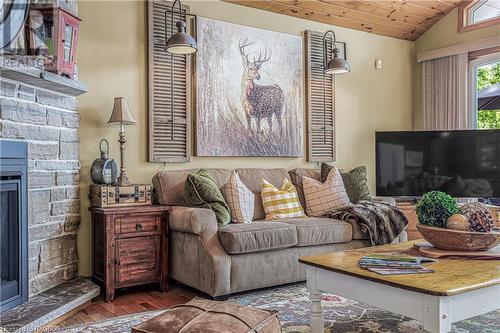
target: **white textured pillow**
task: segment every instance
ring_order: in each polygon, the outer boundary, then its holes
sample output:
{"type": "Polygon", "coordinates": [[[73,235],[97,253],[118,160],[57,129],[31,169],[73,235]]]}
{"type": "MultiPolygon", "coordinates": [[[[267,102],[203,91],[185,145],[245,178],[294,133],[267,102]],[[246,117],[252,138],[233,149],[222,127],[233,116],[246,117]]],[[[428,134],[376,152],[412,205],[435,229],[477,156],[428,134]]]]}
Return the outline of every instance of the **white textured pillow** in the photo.
{"type": "Polygon", "coordinates": [[[306,205],[307,216],[320,217],[330,212],[344,207],[350,204],[350,202],[344,186],[340,172],[337,168],[333,168],[324,183],[306,176],[302,176],[304,194],[306,205]]]}
{"type": "Polygon", "coordinates": [[[230,209],[232,223],[248,223],[252,222],[254,211],[254,195],[243,183],[236,172],[233,172],[230,177],[228,183],[224,185],[222,193],[230,209]]]}

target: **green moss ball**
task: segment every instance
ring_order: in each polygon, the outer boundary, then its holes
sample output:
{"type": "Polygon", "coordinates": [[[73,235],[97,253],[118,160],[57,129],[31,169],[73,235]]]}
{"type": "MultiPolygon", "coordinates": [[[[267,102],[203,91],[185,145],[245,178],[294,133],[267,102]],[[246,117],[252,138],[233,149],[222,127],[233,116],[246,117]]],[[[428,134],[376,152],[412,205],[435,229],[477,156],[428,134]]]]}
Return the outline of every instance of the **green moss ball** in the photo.
{"type": "Polygon", "coordinates": [[[447,219],[452,215],[460,212],[456,199],[443,192],[437,191],[430,191],[432,192],[425,193],[421,199],[416,203],[416,213],[418,217],[419,223],[437,227],[446,228],[447,224],[447,219]]]}

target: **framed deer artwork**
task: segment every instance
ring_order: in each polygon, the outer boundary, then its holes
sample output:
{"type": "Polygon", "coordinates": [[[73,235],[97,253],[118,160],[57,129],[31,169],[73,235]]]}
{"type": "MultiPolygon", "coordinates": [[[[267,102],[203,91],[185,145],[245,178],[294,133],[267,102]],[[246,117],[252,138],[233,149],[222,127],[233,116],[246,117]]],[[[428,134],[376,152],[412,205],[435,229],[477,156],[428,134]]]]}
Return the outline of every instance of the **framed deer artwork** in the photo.
{"type": "Polygon", "coordinates": [[[197,24],[198,51],[196,55],[196,155],[201,156],[293,157],[301,157],[303,152],[304,113],[303,98],[303,42],[301,36],[280,33],[198,17],[197,24]]]}

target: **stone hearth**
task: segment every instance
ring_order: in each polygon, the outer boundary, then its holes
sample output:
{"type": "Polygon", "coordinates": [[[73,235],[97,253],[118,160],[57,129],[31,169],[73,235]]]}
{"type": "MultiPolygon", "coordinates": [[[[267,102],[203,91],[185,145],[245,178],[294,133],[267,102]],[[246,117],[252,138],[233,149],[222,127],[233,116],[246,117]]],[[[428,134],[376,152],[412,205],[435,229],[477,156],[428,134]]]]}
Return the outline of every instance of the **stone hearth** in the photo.
{"type": "MultiPolygon", "coordinates": [[[[53,323],[58,318],[90,301],[95,297],[99,295],[99,287],[88,279],[82,278],[76,278],[34,296],[30,298],[28,302],[9,310],[5,311],[0,317],[0,331],[4,330],[8,332],[34,332],[38,329],[48,324],[53,323]]],[[[49,326],[45,332],[51,331],[49,326]]]]}
{"type": "Polygon", "coordinates": [[[78,129],[80,120],[76,96],[84,92],[84,86],[75,81],[58,77],[50,73],[34,69],[7,67],[4,60],[0,65],[0,139],[28,142],[28,193],[29,289],[30,297],[63,283],[77,276],[78,270],[78,259],[76,245],[77,230],[80,222],[79,178],[80,174],[78,129]]]}

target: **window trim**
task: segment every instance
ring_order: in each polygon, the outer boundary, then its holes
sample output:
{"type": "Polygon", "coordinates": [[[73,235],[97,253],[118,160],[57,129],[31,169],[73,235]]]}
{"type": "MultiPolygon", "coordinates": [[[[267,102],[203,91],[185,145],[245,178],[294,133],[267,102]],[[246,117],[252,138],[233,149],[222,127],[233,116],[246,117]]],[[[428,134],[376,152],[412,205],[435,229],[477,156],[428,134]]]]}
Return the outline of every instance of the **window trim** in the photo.
{"type": "Polygon", "coordinates": [[[458,10],[458,33],[463,33],[472,31],[484,28],[498,24],[500,24],[500,17],[490,19],[481,21],[476,23],[470,23],[470,12],[471,8],[475,6],[478,3],[485,0],[468,0],[459,5],[458,10]]]}
{"type": "Polygon", "coordinates": [[[468,110],[473,113],[473,122],[472,124],[474,129],[478,129],[478,121],[477,98],[477,69],[482,66],[494,62],[498,61],[500,58],[500,52],[494,52],[488,54],[469,61],[468,86],[469,84],[468,91],[469,91],[467,100],[468,110]]]}

